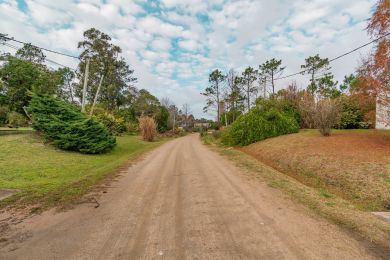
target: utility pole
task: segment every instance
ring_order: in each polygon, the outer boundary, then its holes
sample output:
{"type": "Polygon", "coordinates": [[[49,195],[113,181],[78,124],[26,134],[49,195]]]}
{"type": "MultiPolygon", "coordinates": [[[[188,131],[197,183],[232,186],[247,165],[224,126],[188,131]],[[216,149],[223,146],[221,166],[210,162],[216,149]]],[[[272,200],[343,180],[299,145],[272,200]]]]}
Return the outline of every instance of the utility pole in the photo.
{"type": "Polygon", "coordinates": [[[104,75],[102,75],[97,89],[94,99],[91,109],[90,114],[90,118],[93,115],[94,107],[97,101],[97,100],[101,87],[104,77],[104,75]]]}
{"type": "Polygon", "coordinates": [[[88,80],[89,68],[89,59],[87,59],[86,67],[85,72],[84,82],[83,86],[82,99],[82,105],[81,112],[85,112],[85,106],[86,92],[88,80]]]}

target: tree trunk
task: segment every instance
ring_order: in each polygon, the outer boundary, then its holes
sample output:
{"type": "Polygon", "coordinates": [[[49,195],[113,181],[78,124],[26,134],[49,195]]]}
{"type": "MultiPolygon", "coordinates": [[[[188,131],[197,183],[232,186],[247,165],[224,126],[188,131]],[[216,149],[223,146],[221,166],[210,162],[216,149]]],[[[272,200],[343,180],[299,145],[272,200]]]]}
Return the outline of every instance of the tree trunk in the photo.
{"type": "Polygon", "coordinates": [[[220,109],[219,94],[219,86],[217,81],[216,85],[217,103],[217,121],[219,124],[220,120],[220,109]]]}

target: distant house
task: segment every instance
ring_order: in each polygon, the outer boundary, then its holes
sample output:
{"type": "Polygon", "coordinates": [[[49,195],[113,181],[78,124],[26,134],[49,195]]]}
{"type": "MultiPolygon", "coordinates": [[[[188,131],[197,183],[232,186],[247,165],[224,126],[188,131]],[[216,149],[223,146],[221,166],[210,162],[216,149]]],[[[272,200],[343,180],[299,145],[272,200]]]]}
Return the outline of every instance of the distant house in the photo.
{"type": "Polygon", "coordinates": [[[386,94],[378,95],[376,105],[376,129],[389,129],[390,131],[390,102],[387,100],[390,100],[390,93],[384,93],[386,94]]]}
{"type": "Polygon", "coordinates": [[[203,128],[208,128],[210,127],[210,123],[206,122],[197,122],[199,123],[194,123],[194,127],[203,128]]]}

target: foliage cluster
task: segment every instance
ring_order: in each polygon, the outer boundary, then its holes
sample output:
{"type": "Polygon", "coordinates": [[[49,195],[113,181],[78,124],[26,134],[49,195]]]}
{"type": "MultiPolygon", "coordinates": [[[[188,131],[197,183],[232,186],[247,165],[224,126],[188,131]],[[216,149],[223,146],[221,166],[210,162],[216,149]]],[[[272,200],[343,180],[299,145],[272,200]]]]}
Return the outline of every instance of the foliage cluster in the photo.
{"type": "Polygon", "coordinates": [[[227,145],[246,145],[271,137],[298,132],[299,126],[292,112],[287,110],[283,110],[280,106],[279,102],[275,100],[260,100],[256,107],[252,108],[249,112],[241,116],[225,130],[222,138],[222,142],[227,145]]]}
{"type": "Polygon", "coordinates": [[[33,120],[33,128],[43,133],[45,138],[61,149],[93,154],[102,153],[109,151],[115,146],[116,141],[104,125],[93,118],[89,118],[78,110],[78,108],[68,103],[46,95],[42,95],[32,94],[32,99],[28,108],[33,120]]]}

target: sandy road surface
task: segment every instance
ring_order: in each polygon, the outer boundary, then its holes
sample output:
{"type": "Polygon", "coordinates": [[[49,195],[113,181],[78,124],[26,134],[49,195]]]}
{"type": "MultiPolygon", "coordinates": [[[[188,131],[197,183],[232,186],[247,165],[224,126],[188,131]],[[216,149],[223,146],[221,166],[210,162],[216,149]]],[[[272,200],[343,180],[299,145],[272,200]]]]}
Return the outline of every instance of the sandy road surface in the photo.
{"type": "Polygon", "coordinates": [[[60,213],[50,211],[26,220],[19,226],[19,234],[25,234],[24,242],[11,243],[0,249],[0,259],[369,259],[373,258],[362,244],[335,226],[317,218],[309,217],[301,207],[284,198],[283,194],[257,181],[251,180],[229,162],[204,146],[196,135],[190,135],[167,143],[151,152],[143,159],[125,171],[99,199],[100,207],[94,209],[93,204],[80,204],[75,209],[60,213]]]}

